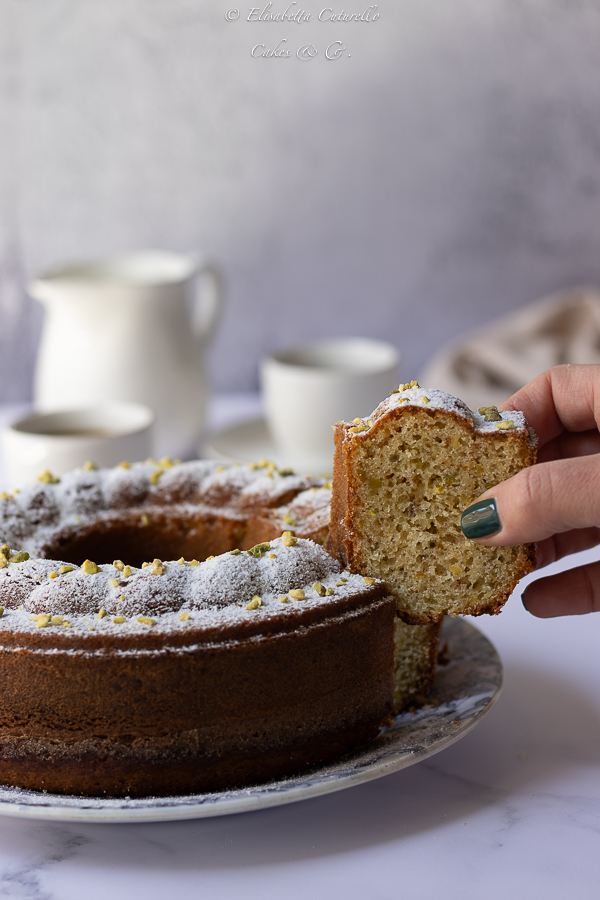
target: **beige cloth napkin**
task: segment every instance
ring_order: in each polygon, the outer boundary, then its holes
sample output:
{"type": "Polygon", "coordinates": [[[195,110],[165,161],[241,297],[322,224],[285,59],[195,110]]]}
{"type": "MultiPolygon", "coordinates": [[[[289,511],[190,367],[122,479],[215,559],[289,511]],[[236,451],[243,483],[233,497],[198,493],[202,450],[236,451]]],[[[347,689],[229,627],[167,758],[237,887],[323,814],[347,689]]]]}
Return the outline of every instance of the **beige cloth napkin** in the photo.
{"type": "Polygon", "coordinates": [[[582,287],[541,300],[478,331],[470,333],[460,341],[444,348],[431,360],[418,378],[422,385],[441,389],[461,398],[472,408],[500,404],[514,392],[545,370],[555,365],[566,363],[600,363],[600,291],[594,288],[582,287]]]}

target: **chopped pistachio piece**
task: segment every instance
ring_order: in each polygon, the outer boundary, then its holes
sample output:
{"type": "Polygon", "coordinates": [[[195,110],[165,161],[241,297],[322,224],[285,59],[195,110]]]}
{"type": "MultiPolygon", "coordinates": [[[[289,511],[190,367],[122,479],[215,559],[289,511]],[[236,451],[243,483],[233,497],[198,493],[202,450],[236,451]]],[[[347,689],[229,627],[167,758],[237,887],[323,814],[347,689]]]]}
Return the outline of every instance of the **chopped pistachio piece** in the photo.
{"type": "Polygon", "coordinates": [[[313,584],[313,587],[317,594],[321,597],[325,596],[326,594],[326,588],[320,583],[317,582],[313,584]]]}
{"type": "Polygon", "coordinates": [[[83,571],[87,574],[96,574],[100,572],[100,568],[98,567],[96,563],[88,559],[86,559],[81,567],[83,571]]]}
{"type": "Polygon", "coordinates": [[[262,601],[260,597],[254,596],[251,601],[247,604],[245,608],[250,611],[254,610],[258,608],[262,605],[262,601]]]}
{"type": "Polygon", "coordinates": [[[289,595],[292,599],[297,600],[305,600],[305,592],[300,589],[289,590],[289,595]]]}
{"type": "Polygon", "coordinates": [[[155,620],[151,618],[143,616],[136,617],[138,622],[145,625],[152,626],[156,624],[155,620]]]}
{"type": "Polygon", "coordinates": [[[103,608],[101,608],[97,616],[97,618],[101,620],[102,619],[107,615],[106,610],[103,608]]]}
{"type": "Polygon", "coordinates": [[[49,574],[48,578],[53,579],[54,579],[60,576],[56,570],[52,570],[49,574]]]}
{"type": "Polygon", "coordinates": [[[66,574],[72,571],[73,571],[74,567],[72,566],[61,566],[59,569],[59,573],[62,574],[66,574]]]}
{"type": "Polygon", "coordinates": [[[481,407],[477,410],[484,418],[485,422],[496,422],[501,421],[501,416],[496,406],[490,406],[488,407],[481,407]]]}
{"type": "Polygon", "coordinates": [[[270,542],[263,542],[258,544],[251,548],[247,551],[248,555],[252,555],[256,558],[261,558],[261,556],[270,550],[270,542]]]}
{"type": "Polygon", "coordinates": [[[9,562],[14,563],[18,563],[26,561],[30,559],[29,553],[25,551],[20,551],[9,559],[9,562]]]}
{"type": "Polygon", "coordinates": [[[117,616],[113,618],[113,622],[116,624],[122,624],[126,622],[126,617],[122,616],[117,616]]]}
{"type": "Polygon", "coordinates": [[[178,616],[179,620],[184,621],[190,620],[191,617],[190,617],[189,613],[185,612],[178,616]]]}
{"type": "Polygon", "coordinates": [[[56,484],[60,482],[60,479],[52,475],[52,474],[47,468],[38,477],[38,481],[49,484],[56,484]]]}
{"type": "Polygon", "coordinates": [[[515,429],[514,421],[510,420],[507,420],[497,423],[496,428],[499,430],[511,430],[515,429]]]}

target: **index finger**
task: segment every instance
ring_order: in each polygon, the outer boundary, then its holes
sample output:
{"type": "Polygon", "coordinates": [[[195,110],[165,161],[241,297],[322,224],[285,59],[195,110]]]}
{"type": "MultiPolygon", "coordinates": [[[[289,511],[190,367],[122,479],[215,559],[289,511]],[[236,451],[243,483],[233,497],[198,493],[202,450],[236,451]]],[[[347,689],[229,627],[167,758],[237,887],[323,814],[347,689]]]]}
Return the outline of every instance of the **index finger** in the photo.
{"type": "Polygon", "coordinates": [[[538,435],[540,448],[564,431],[577,432],[597,429],[600,423],[600,365],[562,365],[546,371],[510,397],[502,406],[503,410],[523,411],[528,422],[538,435]]]}

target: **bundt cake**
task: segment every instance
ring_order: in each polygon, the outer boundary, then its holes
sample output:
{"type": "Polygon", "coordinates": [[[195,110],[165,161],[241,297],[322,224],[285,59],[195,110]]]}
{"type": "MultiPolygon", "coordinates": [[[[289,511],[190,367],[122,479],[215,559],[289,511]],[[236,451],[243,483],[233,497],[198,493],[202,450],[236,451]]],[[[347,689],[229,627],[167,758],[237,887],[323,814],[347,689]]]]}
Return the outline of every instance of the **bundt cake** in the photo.
{"type": "Polygon", "coordinates": [[[138,568],[122,562],[101,566],[87,559],[82,566],[29,556],[6,545],[0,548],[0,782],[25,788],[98,796],[144,796],[209,791],[267,781],[328,760],[374,737],[392,708],[394,602],[382,582],[343,572],[338,562],[315,543],[288,534],[245,551],[238,549],[199,563],[195,560],[164,563],[157,559],[138,568]]]}
{"type": "Polygon", "coordinates": [[[407,623],[423,627],[423,650],[444,615],[498,613],[520,578],[534,567],[535,553],[533,545],[493,548],[474,544],[463,536],[460,525],[461,512],[487,489],[535,462],[537,440],[521,412],[500,412],[493,406],[473,413],[463,402],[443,392],[424,388],[413,382],[401,386],[367,418],[338,423],[335,429],[335,452],[331,517],[327,548],[353,571],[384,579],[395,596],[399,615],[407,623]]]}

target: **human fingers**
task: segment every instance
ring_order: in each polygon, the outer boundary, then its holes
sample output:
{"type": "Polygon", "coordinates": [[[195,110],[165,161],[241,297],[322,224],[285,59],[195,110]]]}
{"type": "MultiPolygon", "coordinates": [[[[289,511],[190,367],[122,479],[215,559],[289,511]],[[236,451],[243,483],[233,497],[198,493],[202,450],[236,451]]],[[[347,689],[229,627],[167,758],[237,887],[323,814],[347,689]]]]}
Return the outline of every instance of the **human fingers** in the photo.
{"type": "Polygon", "coordinates": [[[513,395],[500,408],[504,410],[521,410],[538,436],[541,447],[564,430],[575,432],[587,431],[598,427],[600,423],[600,365],[565,365],[549,369],[513,395]]]}
{"type": "Polygon", "coordinates": [[[552,460],[589,455],[600,453],[600,432],[596,429],[589,431],[574,433],[564,431],[556,437],[547,442],[538,452],[538,462],[547,462],[552,460]]]}
{"type": "Polygon", "coordinates": [[[600,611],[600,561],[547,577],[538,579],[529,584],[522,595],[523,604],[530,613],[537,617],[546,618],[569,615],[579,615],[600,611]]]}
{"type": "Polygon", "coordinates": [[[560,534],[553,535],[545,540],[538,542],[537,547],[537,559],[536,568],[540,569],[564,557],[590,548],[600,544],[600,528],[593,527],[585,529],[577,529],[560,534]]]}
{"type": "Polygon", "coordinates": [[[537,464],[528,467],[485,493],[462,513],[461,526],[465,536],[488,546],[508,546],[544,540],[555,534],[600,526],[600,456],[595,455],[537,464]]]}

